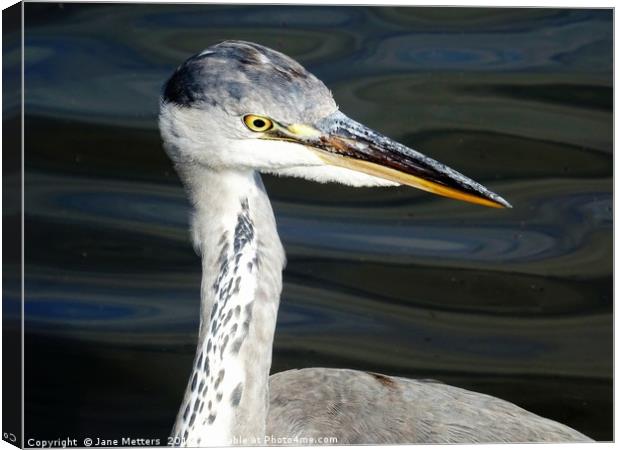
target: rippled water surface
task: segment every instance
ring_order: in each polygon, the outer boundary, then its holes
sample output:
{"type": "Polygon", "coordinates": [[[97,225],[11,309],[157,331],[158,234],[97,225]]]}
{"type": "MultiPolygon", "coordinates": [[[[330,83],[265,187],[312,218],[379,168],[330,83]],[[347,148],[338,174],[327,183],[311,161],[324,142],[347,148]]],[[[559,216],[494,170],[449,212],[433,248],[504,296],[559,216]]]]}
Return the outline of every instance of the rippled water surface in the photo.
{"type": "Polygon", "coordinates": [[[191,368],[198,323],[200,263],[188,239],[188,206],[182,186],[162,149],[156,123],[160,86],[179,63],[195,52],[226,38],[255,41],[291,55],[324,81],[332,91],[341,109],[352,117],[475,178],[509,200],[515,209],[500,211],[440,198],[409,188],[358,189],[264,176],[289,258],[274,348],[273,371],[312,366],[347,367],[403,376],[431,378],[505,398],[535,412],[568,424],[597,439],[612,440],[612,12],[607,10],[488,9],[145,5],[26,4],[26,213],[26,437],[164,438],[170,430],[191,368]]]}

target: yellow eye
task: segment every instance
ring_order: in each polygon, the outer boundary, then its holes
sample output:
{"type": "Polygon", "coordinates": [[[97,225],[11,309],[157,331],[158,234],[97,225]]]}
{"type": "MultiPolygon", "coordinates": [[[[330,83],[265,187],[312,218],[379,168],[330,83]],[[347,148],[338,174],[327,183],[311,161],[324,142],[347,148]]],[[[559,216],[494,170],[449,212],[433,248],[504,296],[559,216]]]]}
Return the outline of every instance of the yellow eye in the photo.
{"type": "Polygon", "coordinates": [[[252,131],[257,132],[264,132],[272,129],[274,125],[272,120],[265,117],[249,114],[243,117],[245,125],[252,131]]]}

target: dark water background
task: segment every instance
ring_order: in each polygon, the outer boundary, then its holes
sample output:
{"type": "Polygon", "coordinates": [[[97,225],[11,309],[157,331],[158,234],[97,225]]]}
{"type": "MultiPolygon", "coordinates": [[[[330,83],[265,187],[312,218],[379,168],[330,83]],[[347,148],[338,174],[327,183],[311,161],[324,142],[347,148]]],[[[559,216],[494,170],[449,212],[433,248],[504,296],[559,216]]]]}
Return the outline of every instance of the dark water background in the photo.
{"type": "Polygon", "coordinates": [[[159,87],[186,57],[218,41],[234,38],[258,42],[289,54],[322,79],[333,92],[341,109],[352,117],[475,178],[509,200],[515,209],[500,211],[440,198],[410,188],[358,189],[264,176],[289,258],[275,341],[273,371],[312,366],[348,367],[410,377],[427,377],[508,399],[525,408],[570,425],[596,439],[612,440],[612,11],[598,10],[142,5],[25,4],[26,161],[26,321],[25,438],[165,438],[174,420],[192,362],[198,322],[200,263],[188,239],[188,205],[179,180],[161,148],[156,122],[159,87]]]}

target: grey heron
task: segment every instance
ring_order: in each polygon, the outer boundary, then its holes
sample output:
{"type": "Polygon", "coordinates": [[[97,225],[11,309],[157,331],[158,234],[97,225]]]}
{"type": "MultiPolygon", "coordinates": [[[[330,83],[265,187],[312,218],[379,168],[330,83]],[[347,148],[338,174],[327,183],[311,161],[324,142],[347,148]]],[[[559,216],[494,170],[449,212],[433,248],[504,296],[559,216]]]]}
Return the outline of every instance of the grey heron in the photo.
{"type": "Polygon", "coordinates": [[[358,186],[408,185],[448,197],[497,208],[511,207],[506,200],[465,176],[436,161],[363,126],[340,112],[328,88],[293,59],[266,47],[250,42],[226,41],[210,47],[184,62],[165,84],[160,104],[159,125],[165,148],[185,186],[192,205],[191,230],[193,242],[202,259],[200,323],[196,355],[185,394],[172,433],[176,445],[197,446],[287,443],[320,443],[320,437],[335,437],[338,444],[561,441],[586,441],[590,439],[571,428],[529,412],[503,400],[439,383],[419,381],[353,370],[316,368],[286,371],[269,376],[285,258],[274,215],[259,172],[358,186]]]}

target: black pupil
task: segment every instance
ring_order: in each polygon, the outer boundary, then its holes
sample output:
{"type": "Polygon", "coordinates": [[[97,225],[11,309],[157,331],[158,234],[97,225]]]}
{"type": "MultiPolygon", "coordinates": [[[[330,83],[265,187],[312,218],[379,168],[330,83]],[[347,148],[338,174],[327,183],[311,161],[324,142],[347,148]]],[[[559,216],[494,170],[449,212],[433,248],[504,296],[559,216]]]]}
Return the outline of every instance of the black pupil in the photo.
{"type": "Polygon", "coordinates": [[[260,119],[256,119],[253,121],[253,125],[257,128],[263,128],[266,124],[264,120],[260,119]]]}

